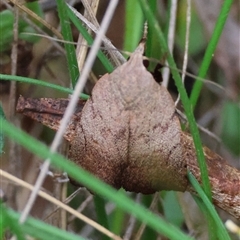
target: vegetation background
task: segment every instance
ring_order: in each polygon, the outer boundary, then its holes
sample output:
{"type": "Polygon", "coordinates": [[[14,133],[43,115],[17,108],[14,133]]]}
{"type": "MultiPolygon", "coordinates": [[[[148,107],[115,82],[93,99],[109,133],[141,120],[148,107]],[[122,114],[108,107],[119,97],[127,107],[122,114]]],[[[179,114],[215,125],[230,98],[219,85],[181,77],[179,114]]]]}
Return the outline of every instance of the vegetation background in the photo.
{"type": "MultiPolygon", "coordinates": [[[[202,142],[220,155],[236,168],[240,168],[240,105],[239,101],[240,79],[240,36],[239,1],[184,1],[153,1],[148,2],[167,41],[171,42],[171,30],[173,34],[173,57],[179,69],[183,68],[186,39],[189,39],[187,72],[207,79],[196,83],[195,78],[191,76],[185,76],[185,87],[188,95],[195,104],[194,114],[199,125],[209,130],[211,134],[200,131],[202,142]],[[221,11],[225,10],[228,14],[223,29],[215,27],[221,11]],[[216,49],[212,43],[215,28],[217,42],[216,49]],[[215,56],[206,57],[207,49],[211,52],[211,47],[215,56]],[[188,22],[190,26],[189,34],[186,38],[186,31],[188,22]],[[175,23],[175,27],[170,24],[171,19],[175,23]]],[[[35,33],[53,36],[53,32],[33,17],[26,13],[11,1],[2,0],[0,4],[0,71],[1,75],[0,88],[0,98],[6,119],[15,126],[46,145],[50,146],[55,133],[42,125],[14,112],[18,96],[35,97],[67,98],[69,94],[50,86],[46,87],[41,81],[37,83],[21,79],[16,82],[14,78],[6,78],[3,74],[21,76],[41,80],[68,88],[75,85],[75,80],[78,73],[72,66],[78,65],[74,56],[76,50],[73,45],[56,42],[62,32],[65,40],[77,42],[80,30],[68,11],[64,1],[31,1],[19,4],[44,19],[60,33],[53,39],[34,35],[35,33]],[[71,25],[61,23],[64,17],[70,18],[71,25]],[[70,28],[64,28],[64,24],[70,28]]],[[[113,233],[126,239],[181,239],[186,239],[190,236],[196,239],[206,239],[218,236],[219,228],[210,229],[208,221],[189,193],[163,192],[147,196],[140,194],[126,193],[120,189],[119,200],[113,201],[107,197],[94,196],[84,188],[78,190],[70,184],[60,182],[48,175],[41,188],[56,199],[67,201],[67,204],[108,229],[113,233]],[[126,196],[155,214],[156,219],[147,213],[144,221],[144,210],[141,216],[137,216],[138,207],[131,202],[128,208],[123,207],[125,199],[122,195],[126,196]],[[164,219],[163,223],[158,216],[164,219]]],[[[37,239],[109,239],[108,233],[100,233],[93,224],[87,223],[59,208],[57,202],[53,203],[41,197],[37,198],[31,210],[31,216],[41,221],[41,223],[30,219],[22,226],[18,225],[19,214],[24,208],[31,192],[18,181],[13,181],[1,176],[1,188],[7,199],[1,206],[2,216],[0,223],[3,239],[10,239],[13,232],[20,239],[25,239],[25,233],[37,239]]],[[[132,53],[142,37],[143,27],[145,16],[142,11],[142,7],[137,0],[124,0],[119,2],[106,35],[117,48],[132,53]]],[[[40,148],[30,151],[13,141],[23,136],[16,131],[16,136],[3,140],[2,134],[0,144],[4,146],[1,158],[1,168],[26,182],[34,185],[43,159],[42,146],[34,142],[27,135],[25,145],[40,148]]],[[[149,31],[146,56],[159,60],[163,63],[166,58],[166,53],[159,44],[156,31],[149,26],[149,31]]],[[[99,77],[110,70],[97,58],[83,92],[90,95],[93,87],[99,77]]],[[[105,14],[109,1],[99,1],[96,16],[100,24],[105,14]]],[[[169,75],[168,89],[173,97],[177,100],[178,92],[171,74],[169,75]]],[[[240,222],[221,210],[217,209],[222,222],[231,219],[240,226],[240,222]]],[[[85,9],[81,1],[66,1],[83,14],[85,9]]],[[[64,142],[59,150],[65,156],[67,151],[67,143],[64,142]]],[[[238,239],[240,234],[229,232],[231,239],[238,239]]],[[[153,70],[156,63],[150,61],[149,71],[153,70]]],[[[51,167],[55,175],[61,172],[51,167]]],[[[87,44],[78,42],[78,48],[87,44]]],[[[183,111],[181,101],[177,107],[183,111]]]]}

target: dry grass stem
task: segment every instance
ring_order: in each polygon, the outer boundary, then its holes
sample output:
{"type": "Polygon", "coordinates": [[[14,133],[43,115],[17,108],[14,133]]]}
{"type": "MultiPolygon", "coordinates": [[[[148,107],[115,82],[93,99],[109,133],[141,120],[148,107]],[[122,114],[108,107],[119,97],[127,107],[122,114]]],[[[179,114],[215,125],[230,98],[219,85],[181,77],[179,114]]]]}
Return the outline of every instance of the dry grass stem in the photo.
{"type": "MultiPolygon", "coordinates": [[[[169,22],[168,37],[168,46],[170,54],[172,54],[174,44],[175,34],[176,23],[177,7],[177,0],[173,0],[171,1],[170,18],[169,22]]],[[[162,85],[166,87],[168,86],[168,85],[170,70],[169,68],[164,68],[163,71],[162,75],[163,79],[162,85]]],[[[167,62],[164,64],[168,65],[167,62]]]]}
{"type": "MultiPolygon", "coordinates": [[[[114,46],[110,41],[104,35],[102,40],[105,46],[105,48],[108,52],[111,57],[112,61],[114,62],[116,66],[119,66],[125,62],[126,62],[126,60],[114,46]]],[[[90,22],[78,12],[72,7],[68,5],[69,7],[79,19],[83,22],[96,34],[98,33],[99,29],[90,22]]]]}
{"type": "MultiPolygon", "coordinates": [[[[187,4],[186,21],[186,27],[185,44],[184,55],[182,71],[182,82],[184,83],[186,73],[185,75],[185,73],[187,69],[188,57],[189,39],[190,33],[191,15],[191,0],[187,0],[187,4]]],[[[180,99],[180,95],[178,93],[178,97],[175,103],[175,105],[176,107],[180,99]]]]}
{"type": "MultiPolygon", "coordinates": [[[[18,35],[19,13],[19,9],[16,7],[14,7],[14,18],[13,33],[13,37],[14,41],[12,45],[11,56],[11,74],[16,76],[17,72],[18,49],[18,35]]],[[[22,169],[21,164],[21,159],[19,153],[19,146],[12,140],[10,140],[9,145],[9,171],[14,175],[18,177],[21,177],[21,171],[18,169],[22,169]]],[[[15,81],[11,81],[10,86],[10,91],[8,99],[9,119],[13,124],[18,125],[18,121],[15,117],[16,95],[17,90],[17,86],[15,81]]],[[[8,193],[9,201],[11,202],[12,206],[17,208],[18,210],[18,205],[17,200],[15,196],[17,189],[15,186],[10,186],[8,193]]]]}
{"type": "Polygon", "coordinates": [[[25,6],[21,4],[16,0],[8,0],[15,5],[20,9],[38,21],[51,31],[52,31],[53,34],[57,36],[57,37],[61,39],[63,38],[59,31],[56,29],[51,25],[32,11],[25,6]]]}
{"type": "MultiPolygon", "coordinates": [[[[87,42],[80,33],[79,36],[76,51],[78,67],[80,72],[82,71],[83,65],[84,65],[88,47],[85,46],[87,46],[87,42]]],[[[99,1],[92,0],[86,3],[83,0],[82,2],[85,8],[84,12],[84,16],[85,18],[91,20],[89,21],[93,21],[94,18],[95,20],[95,14],[96,14],[99,2],[99,1]]],[[[91,34],[91,29],[88,29],[88,33],[91,34]]]]}

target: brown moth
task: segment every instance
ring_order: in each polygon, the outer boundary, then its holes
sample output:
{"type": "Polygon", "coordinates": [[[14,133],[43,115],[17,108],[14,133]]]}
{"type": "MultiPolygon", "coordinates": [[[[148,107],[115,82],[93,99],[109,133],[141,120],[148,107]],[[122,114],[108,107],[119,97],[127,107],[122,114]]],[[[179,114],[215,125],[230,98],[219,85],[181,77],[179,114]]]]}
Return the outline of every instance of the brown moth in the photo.
{"type": "MultiPolygon", "coordinates": [[[[186,164],[182,159],[181,132],[180,124],[175,112],[174,102],[166,89],[157,83],[143,65],[143,58],[144,44],[142,43],[132,55],[128,62],[119,67],[110,74],[106,74],[98,81],[93,90],[91,98],[87,101],[83,108],[80,101],[64,137],[70,142],[69,158],[107,183],[118,189],[122,187],[129,191],[148,193],[152,193],[161,189],[185,191],[187,185],[186,172],[186,164]]],[[[68,99],[30,99],[26,102],[22,96],[18,102],[17,110],[56,130],[59,126],[61,118],[68,103],[68,99]]]]}
{"type": "Polygon", "coordinates": [[[82,111],[81,119],[77,125],[77,129],[76,134],[72,140],[69,155],[70,158],[83,167],[116,188],[122,187],[129,191],[148,193],[152,193],[160,189],[173,190],[185,190],[187,184],[186,175],[186,163],[182,162],[181,130],[179,121],[175,113],[175,108],[174,103],[168,91],[157,83],[143,65],[143,60],[142,56],[144,48],[143,44],[140,44],[136,51],[132,55],[129,61],[118,68],[110,74],[106,74],[98,81],[93,90],[91,98],[87,101],[82,111]]]}
{"type": "MultiPolygon", "coordinates": [[[[98,81],[93,90],[91,98],[85,102],[80,100],[64,136],[70,142],[69,158],[73,161],[99,178],[118,189],[122,187],[129,191],[138,192],[149,194],[163,189],[168,190],[186,191],[194,192],[187,180],[186,175],[188,169],[192,172],[199,182],[201,182],[200,172],[197,162],[194,144],[191,136],[181,131],[180,124],[175,112],[174,102],[166,89],[157,83],[143,65],[143,53],[144,47],[141,43],[127,63],[123,64],[110,74],[106,74],[98,81]]],[[[226,163],[219,155],[204,147],[204,153],[207,162],[214,203],[240,220],[240,172],[226,163]]],[[[20,96],[16,110],[56,130],[59,126],[60,122],[69,100],[65,99],[25,99],[20,96]]]]}

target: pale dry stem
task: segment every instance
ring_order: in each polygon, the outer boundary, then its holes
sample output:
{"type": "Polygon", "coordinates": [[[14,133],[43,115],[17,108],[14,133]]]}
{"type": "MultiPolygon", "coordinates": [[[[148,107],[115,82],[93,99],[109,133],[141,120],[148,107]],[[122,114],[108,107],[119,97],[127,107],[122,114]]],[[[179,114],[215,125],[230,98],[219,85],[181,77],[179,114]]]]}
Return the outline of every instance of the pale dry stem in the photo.
{"type": "MultiPolygon", "coordinates": [[[[168,39],[168,46],[170,54],[172,54],[174,44],[175,34],[176,23],[177,7],[177,0],[173,0],[171,1],[170,18],[169,22],[168,39]]],[[[167,88],[169,80],[170,69],[168,68],[164,68],[163,71],[162,75],[163,79],[162,85],[167,88]]],[[[165,64],[168,65],[167,61],[165,64]]]]}
{"type": "MultiPolygon", "coordinates": [[[[105,46],[104,50],[105,49],[106,49],[111,57],[112,61],[114,62],[116,66],[119,66],[125,62],[126,62],[126,60],[122,55],[115,47],[110,41],[109,39],[104,36],[102,40],[105,46]]],[[[68,6],[73,12],[76,16],[77,17],[88,26],[88,28],[92,30],[95,34],[97,34],[99,30],[99,26],[95,19],[94,22],[94,24],[89,21],[78,12],[72,7],[68,5],[68,6]]]]}
{"type": "MultiPolygon", "coordinates": [[[[188,59],[188,55],[189,41],[190,33],[191,15],[191,0],[187,0],[187,4],[186,21],[186,27],[185,42],[184,57],[183,61],[182,74],[182,81],[184,84],[185,76],[187,74],[185,74],[187,67],[188,59]]],[[[180,99],[180,95],[178,93],[178,97],[175,103],[175,105],[176,107],[180,99]]]]}
{"type": "MultiPolygon", "coordinates": [[[[76,51],[78,67],[80,72],[81,72],[87,55],[87,42],[83,37],[81,34],[79,34],[76,51]]],[[[92,0],[87,2],[83,1],[81,2],[83,3],[85,8],[84,13],[84,17],[90,21],[93,21],[93,18],[95,21],[95,15],[97,11],[98,7],[99,1],[92,0]]],[[[89,28],[88,33],[91,34],[91,30],[89,28]]]]}
{"type": "MultiPolygon", "coordinates": [[[[11,74],[16,76],[17,72],[18,49],[18,33],[19,13],[19,9],[16,7],[14,7],[14,15],[13,36],[14,41],[13,43],[11,53],[11,74]]],[[[10,140],[9,153],[9,171],[16,176],[19,177],[21,176],[21,160],[19,152],[19,146],[12,140],[10,140]]],[[[12,123],[16,125],[19,125],[17,119],[15,118],[15,114],[16,96],[17,86],[15,81],[11,81],[9,98],[8,110],[9,108],[9,118],[12,123]]],[[[14,186],[10,186],[8,195],[10,201],[15,208],[18,209],[18,203],[16,198],[16,194],[17,190],[14,186]]]]}
{"type": "Polygon", "coordinates": [[[59,38],[61,39],[63,38],[59,31],[56,29],[51,25],[50,24],[40,17],[35,13],[29,9],[24,5],[20,3],[16,0],[8,0],[15,5],[20,9],[35,19],[36,19],[47,28],[55,35],[59,38]]]}

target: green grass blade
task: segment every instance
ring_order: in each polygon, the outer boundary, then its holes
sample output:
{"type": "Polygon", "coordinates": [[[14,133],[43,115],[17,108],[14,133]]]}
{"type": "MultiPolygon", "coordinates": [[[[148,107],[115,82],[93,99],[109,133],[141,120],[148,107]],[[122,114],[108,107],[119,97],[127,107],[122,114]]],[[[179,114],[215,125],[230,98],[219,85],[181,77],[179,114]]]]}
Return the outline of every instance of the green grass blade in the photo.
{"type": "Polygon", "coordinates": [[[175,225],[176,226],[180,227],[182,226],[184,222],[184,218],[181,207],[178,201],[177,197],[176,192],[172,191],[165,191],[164,197],[162,199],[162,204],[164,215],[166,219],[169,222],[175,225]]]}
{"type": "MultiPolygon", "coordinates": [[[[100,224],[106,228],[107,229],[109,229],[108,216],[106,212],[105,205],[105,201],[101,196],[97,195],[95,195],[94,198],[94,203],[97,216],[98,222],[100,224]]],[[[108,236],[104,235],[101,238],[101,239],[106,240],[110,240],[110,238],[108,236]]]]}
{"type": "MultiPolygon", "coordinates": [[[[65,1],[63,0],[57,0],[56,3],[57,3],[58,15],[60,19],[61,30],[64,40],[69,42],[73,42],[73,40],[71,28],[69,18],[66,9],[68,8],[65,1]]],[[[76,55],[76,51],[74,46],[73,44],[65,43],[64,42],[64,46],[66,51],[67,62],[70,76],[73,88],[75,88],[74,87],[79,76],[79,72],[76,55]]]]}
{"type": "Polygon", "coordinates": [[[194,188],[197,192],[199,196],[202,200],[204,204],[203,206],[207,209],[215,223],[217,227],[217,229],[218,239],[225,240],[230,240],[230,238],[224,225],[218,215],[215,209],[212,204],[209,200],[204,192],[196,179],[191,172],[188,171],[188,178],[190,182],[194,188]]]}
{"type": "Polygon", "coordinates": [[[170,67],[171,72],[175,81],[175,83],[180,94],[181,99],[189,124],[194,143],[196,149],[196,153],[201,173],[201,177],[203,185],[204,190],[206,194],[211,201],[211,189],[209,180],[208,175],[207,165],[206,164],[204,155],[200,138],[199,133],[196,122],[194,118],[193,111],[184,86],[181,80],[181,78],[177,70],[176,64],[173,58],[168,49],[168,47],[161,29],[159,25],[149,7],[146,0],[140,0],[141,6],[147,20],[150,28],[156,32],[157,40],[162,48],[163,52],[167,52],[167,60],[170,67]]]}
{"type": "MultiPolygon", "coordinates": [[[[21,231],[37,239],[41,239],[44,240],[48,239],[65,240],[83,240],[85,239],[81,237],[52,226],[43,222],[30,217],[24,223],[20,225],[19,223],[18,228],[22,229],[21,230],[21,231]]],[[[9,209],[7,209],[7,213],[10,218],[11,218],[12,222],[17,223],[19,222],[20,214],[13,211],[9,209]]],[[[23,240],[27,238],[21,238],[23,239],[18,239],[23,240]]]]}
{"type": "Polygon", "coordinates": [[[101,181],[72,162],[68,160],[61,155],[57,153],[51,153],[48,147],[41,142],[35,139],[6,121],[2,124],[4,134],[9,137],[26,148],[27,149],[41,158],[44,159],[50,158],[53,165],[60,169],[65,171],[74,179],[87,187],[93,191],[107,199],[112,201],[122,209],[130,214],[132,214],[139,220],[146,224],[153,229],[158,232],[171,239],[182,240],[192,239],[183,233],[177,228],[168,223],[164,220],[150,211],[146,209],[142,206],[136,203],[128,197],[121,191],[117,191],[110,186],[101,181]]]}
{"type": "Polygon", "coordinates": [[[18,240],[23,240],[27,239],[24,236],[24,232],[20,225],[19,226],[18,221],[14,221],[14,220],[8,210],[4,203],[0,202],[1,219],[0,223],[1,223],[2,232],[0,232],[0,237],[3,237],[0,239],[5,239],[3,238],[4,234],[4,230],[10,229],[11,232],[16,236],[18,240]]]}
{"type": "MultiPolygon", "coordinates": [[[[68,94],[72,94],[73,92],[73,90],[69,88],[64,87],[54,84],[46,82],[41,80],[37,80],[32,78],[23,77],[19,76],[11,75],[0,74],[0,80],[10,81],[10,80],[27,83],[40,86],[51,88],[68,94]]],[[[81,93],[80,96],[81,99],[86,100],[89,98],[89,95],[81,93]]]]}
{"type": "MultiPolygon", "coordinates": [[[[123,230],[125,219],[125,214],[122,209],[121,209],[118,207],[116,207],[113,212],[112,214],[110,223],[111,227],[111,231],[116,234],[119,235],[120,235],[123,230]]],[[[121,191],[120,189],[119,191],[121,191]]]]}
{"type": "MultiPolygon", "coordinates": [[[[161,52],[161,48],[159,52],[158,42],[156,41],[157,35],[156,37],[156,33],[152,28],[148,28],[148,32],[147,36],[146,47],[145,55],[148,57],[154,58],[157,59],[161,59],[164,53],[161,52]],[[158,49],[157,51],[155,50],[158,49]]],[[[154,15],[155,16],[157,16],[158,13],[157,8],[157,4],[156,0],[153,0],[149,1],[149,7],[154,15]]],[[[154,72],[156,65],[156,63],[150,61],[149,64],[148,69],[150,72],[154,72]]]]}
{"type": "Polygon", "coordinates": [[[203,83],[202,81],[198,81],[198,78],[205,78],[212,59],[219,40],[222,32],[232,4],[233,0],[226,0],[222,2],[224,3],[223,4],[219,15],[213,32],[207,48],[205,53],[203,59],[202,63],[200,67],[197,80],[192,90],[190,100],[192,104],[193,110],[195,107],[198,99],[202,88],[203,83]]]}
{"type": "Polygon", "coordinates": [[[125,6],[125,24],[124,43],[124,50],[133,52],[136,48],[138,44],[142,37],[143,27],[143,16],[138,0],[132,0],[130,1],[126,1],[125,6]]]}
{"type": "Polygon", "coordinates": [[[198,197],[194,195],[192,195],[193,198],[197,204],[199,208],[203,213],[206,216],[207,226],[210,226],[211,228],[211,229],[209,228],[208,234],[208,238],[211,239],[215,240],[215,239],[217,240],[218,239],[217,235],[218,237],[218,230],[214,220],[210,214],[209,213],[202,200],[198,197]]]}
{"type": "MultiPolygon", "coordinates": [[[[70,19],[78,30],[82,35],[89,45],[91,46],[93,42],[93,38],[91,36],[83,26],[79,20],[71,10],[68,6],[65,10],[67,13],[70,19]]],[[[99,59],[105,68],[108,73],[112,72],[115,69],[110,61],[104,54],[100,49],[97,55],[99,59]]]]}

